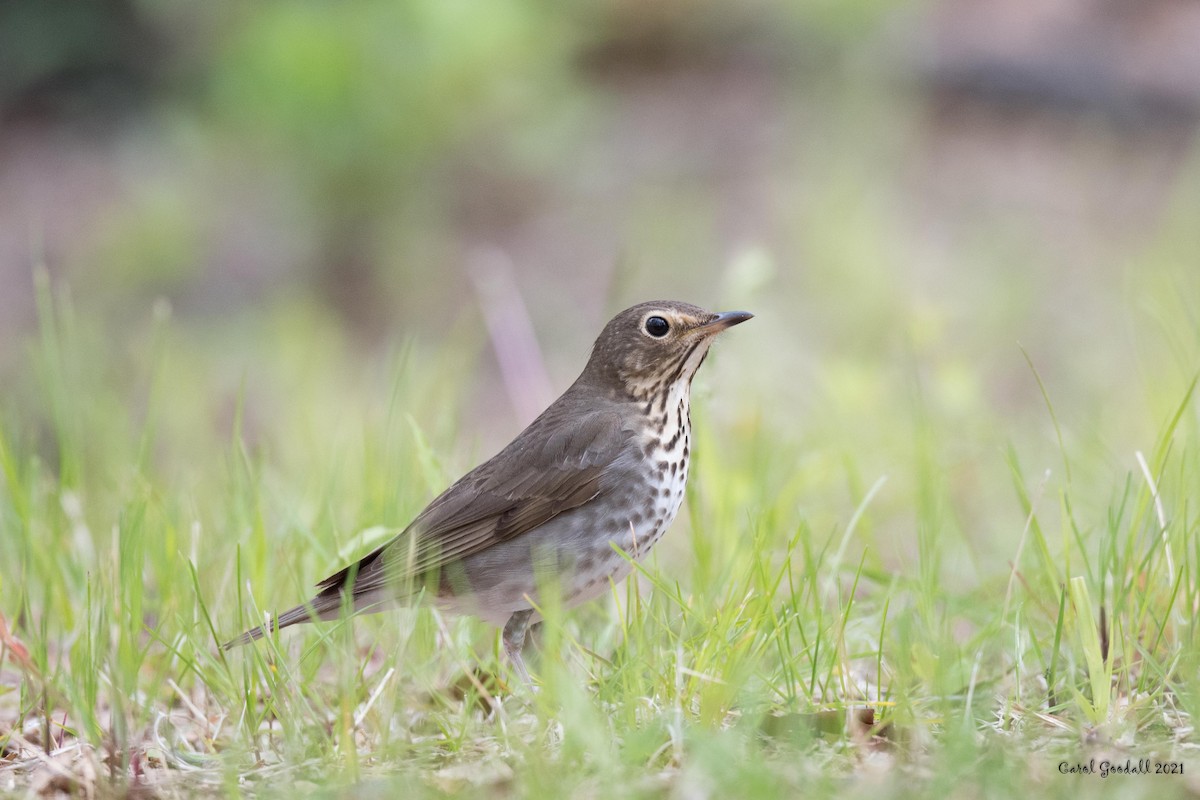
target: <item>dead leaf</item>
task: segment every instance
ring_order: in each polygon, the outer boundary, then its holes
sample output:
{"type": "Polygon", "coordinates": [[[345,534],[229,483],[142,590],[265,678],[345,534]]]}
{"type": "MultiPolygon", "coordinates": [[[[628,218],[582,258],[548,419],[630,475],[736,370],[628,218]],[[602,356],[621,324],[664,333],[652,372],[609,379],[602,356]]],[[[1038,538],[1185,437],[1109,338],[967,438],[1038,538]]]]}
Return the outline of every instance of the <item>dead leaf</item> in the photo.
{"type": "Polygon", "coordinates": [[[36,676],[38,672],[29,654],[27,647],[16,637],[12,634],[4,614],[0,611],[0,663],[4,660],[5,656],[11,654],[13,660],[21,669],[36,676]]]}

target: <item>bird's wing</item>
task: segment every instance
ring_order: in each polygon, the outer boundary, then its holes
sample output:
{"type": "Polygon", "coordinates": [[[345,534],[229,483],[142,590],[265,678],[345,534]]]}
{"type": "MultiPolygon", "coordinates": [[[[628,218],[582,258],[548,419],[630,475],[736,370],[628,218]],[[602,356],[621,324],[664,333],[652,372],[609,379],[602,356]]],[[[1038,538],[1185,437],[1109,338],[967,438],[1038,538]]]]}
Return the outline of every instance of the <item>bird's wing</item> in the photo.
{"type": "Polygon", "coordinates": [[[602,477],[629,445],[634,433],[624,428],[620,416],[613,411],[565,414],[552,407],[496,456],[470,472],[435,499],[399,536],[358,562],[318,584],[324,590],[340,590],[352,569],[356,571],[354,594],[364,594],[391,582],[419,576],[540,526],[561,513],[588,502],[602,493],[602,477]]]}

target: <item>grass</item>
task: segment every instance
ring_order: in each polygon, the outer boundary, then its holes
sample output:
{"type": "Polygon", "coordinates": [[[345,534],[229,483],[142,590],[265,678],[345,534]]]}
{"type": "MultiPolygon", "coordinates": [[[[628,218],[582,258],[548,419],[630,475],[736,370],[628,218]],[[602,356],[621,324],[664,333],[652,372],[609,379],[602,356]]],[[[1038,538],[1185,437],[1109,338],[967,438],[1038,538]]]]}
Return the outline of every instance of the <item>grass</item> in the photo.
{"type": "Polygon", "coordinates": [[[895,797],[1107,794],[1156,797],[1194,792],[1200,769],[1193,720],[1200,711],[1196,610],[1200,605],[1200,454],[1193,360],[1199,343],[1185,313],[1165,315],[1180,363],[1149,384],[1152,418],[1132,427],[1156,432],[1134,454],[1096,452],[1077,418],[1067,419],[1033,352],[1025,376],[1042,409],[1024,430],[925,368],[921,341],[911,343],[912,372],[867,374],[852,365],[829,365],[802,420],[756,391],[754,367],[729,360],[755,347],[731,333],[697,381],[695,463],[685,519],[611,599],[568,612],[549,606],[532,661],[542,692],[514,690],[493,629],[420,609],[291,630],[228,654],[217,643],[307,595],[316,580],[412,517],[430,497],[486,453],[467,405],[485,339],[468,319],[436,347],[418,341],[364,357],[320,311],[297,300],[252,320],[200,330],[159,306],[115,331],[40,277],[40,330],[0,409],[0,612],[10,628],[0,646],[0,791],[294,796],[599,796],[895,797]],[[1145,760],[1183,765],[1184,776],[1060,774],[1060,767],[1145,760]]]}

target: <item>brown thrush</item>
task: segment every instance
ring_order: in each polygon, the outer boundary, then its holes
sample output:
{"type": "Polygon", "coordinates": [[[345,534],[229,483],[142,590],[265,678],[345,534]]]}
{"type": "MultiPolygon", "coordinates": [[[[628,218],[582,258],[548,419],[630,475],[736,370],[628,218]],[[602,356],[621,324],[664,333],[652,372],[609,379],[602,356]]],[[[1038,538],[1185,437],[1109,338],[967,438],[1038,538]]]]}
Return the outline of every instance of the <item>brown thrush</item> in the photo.
{"type": "Polygon", "coordinates": [[[568,607],[596,597],[629,573],[631,566],[613,545],[636,559],[644,557],[673,521],[682,502],[690,455],[689,387],[716,334],[753,316],[739,311],[716,314],[682,302],[658,301],[639,304],[616,315],[601,331],[584,370],[572,386],[499,453],[462,477],[433,501],[396,538],[321,582],[315,598],[280,615],[271,625],[255,628],[226,644],[227,648],[257,639],[271,629],[337,617],[343,607],[372,612],[412,601],[423,592],[436,606],[453,613],[469,613],[503,627],[504,649],[523,680],[530,681],[520,653],[541,592],[551,585],[568,607]]]}

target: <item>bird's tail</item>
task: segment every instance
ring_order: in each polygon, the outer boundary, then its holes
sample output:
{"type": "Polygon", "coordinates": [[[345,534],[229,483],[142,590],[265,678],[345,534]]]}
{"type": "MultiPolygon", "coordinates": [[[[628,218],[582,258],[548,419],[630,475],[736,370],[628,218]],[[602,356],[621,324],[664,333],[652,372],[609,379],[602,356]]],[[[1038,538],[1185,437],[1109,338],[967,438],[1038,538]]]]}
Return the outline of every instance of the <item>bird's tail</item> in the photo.
{"type": "Polygon", "coordinates": [[[373,613],[388,607],[391,595],[380,579],[384,564],[381,557],[385,547],[380,547],[361,560],[341,570],[318,584],[318,593],[307,603],[291,608],[267,624],[256,627],[223,644],[222,648],[226,650],[249,643],[277,630],[301,623],[339,619],[345,605],[349,603],[354,613],[373,613]]]}
{"type": "Polygon", "coordinates": [[[270,633],[296,624],[337,619],[342,609],[343,597],[341,590],[323,591],[307,603],[292,608],[279,615],[267,624],[250,629],[239,636],[222,644],[222,649],[227,650],[250,643],[270,633]]]}

